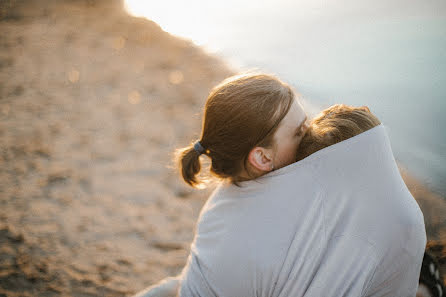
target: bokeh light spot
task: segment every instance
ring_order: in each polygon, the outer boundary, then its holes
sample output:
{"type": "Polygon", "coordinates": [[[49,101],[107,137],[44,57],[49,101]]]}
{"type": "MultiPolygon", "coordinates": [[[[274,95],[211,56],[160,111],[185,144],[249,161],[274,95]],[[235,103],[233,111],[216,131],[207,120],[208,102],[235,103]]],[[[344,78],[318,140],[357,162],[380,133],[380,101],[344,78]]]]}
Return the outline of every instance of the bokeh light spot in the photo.
{"type": "Polygon", "coordinates": [[[71,83],[75,83],[79,81],[80,76],[80,72],[75,69],[73,69],[68,72],[68,78],[71,83]]]}
{"type": "Polygon", "coordinates": [[[124,37],[120,36],[116,38],[113,41],[113,48],[116,50],[120,50],[124,48],[126,43],[126,41],[124,37]]]}
{"type": "Polygon", "coordinates": [[[135,90],[131,92],[128,95],[128,99],[129,103],[133,104],[137,104],[140,103],[141,99],[141,96],[139,92],[135,90]]]}
{"type": "Polygon", "coordinates": [[[184,78],[183,73],[181,71],[177,70],[170,72],[169,77],[169,82],[172,84],[179,84],[183,82],[184,78]]]}

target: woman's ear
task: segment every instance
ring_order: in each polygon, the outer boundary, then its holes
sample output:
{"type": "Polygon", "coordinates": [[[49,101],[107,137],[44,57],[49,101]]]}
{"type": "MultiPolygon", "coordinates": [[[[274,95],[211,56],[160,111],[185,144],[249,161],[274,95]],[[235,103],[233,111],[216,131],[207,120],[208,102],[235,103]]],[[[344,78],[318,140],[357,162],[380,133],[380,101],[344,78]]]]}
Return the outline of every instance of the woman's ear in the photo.
{"type": "Polygon", "coordinates": [[[248,156],[248,161],[253,168],[263,173],[271,171],[273,169],[272,150],[273,149],[269,149],[262,147],[254,147],[250,152],[248,156]]]}

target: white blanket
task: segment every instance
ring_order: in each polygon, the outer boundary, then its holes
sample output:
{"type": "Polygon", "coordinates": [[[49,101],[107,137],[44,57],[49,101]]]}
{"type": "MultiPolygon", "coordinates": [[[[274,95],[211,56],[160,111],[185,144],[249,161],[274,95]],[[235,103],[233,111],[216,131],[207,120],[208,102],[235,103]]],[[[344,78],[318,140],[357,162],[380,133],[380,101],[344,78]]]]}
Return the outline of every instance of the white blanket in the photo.
{"type": "Polygon", "coordinates": [[[418,205],[408,190],[399,173],[384,126],[380,125],[359,135],[324,149],[299,162],[274,171],[258,179],[242,183],[242,188],[226,183],[221,184],[207,202],[201,213],[187,265],[184,270],[180,293],[181,297],[215,296],[227,297],[344,296],[387,296],[412,297],[416,295],[421,264],[426,242],[426,236],[423,216],[418,205]]]}

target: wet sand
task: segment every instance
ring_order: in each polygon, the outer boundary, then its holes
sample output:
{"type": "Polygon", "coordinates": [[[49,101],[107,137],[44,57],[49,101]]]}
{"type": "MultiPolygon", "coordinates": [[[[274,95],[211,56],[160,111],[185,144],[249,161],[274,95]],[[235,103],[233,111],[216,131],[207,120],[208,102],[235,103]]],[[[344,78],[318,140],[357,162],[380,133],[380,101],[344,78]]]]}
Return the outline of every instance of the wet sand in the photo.
{"type": "MultiPolygon", "coordinates": [[[[193,190],[182,183],[171,162],[174,149],[186,145],[199,136],[202,107],[211,87],[234,72],[221,60],[208,54],[191,43],[165,33],[154,22],[126,15],[119,1],[65,0],[18,1],[1,1],[0,14],[0,256],[0,296],[128,296],[170,275],[179,274],[186,260],[198,213],[212,187],[206,190],[193,190]]],[[[408,175],[404,178],[424,212],[431,249],[439,258],[445,276],[446,250],[441,243],[446,242],[446,204],[444,199],[432,193],[408,175]]]]}

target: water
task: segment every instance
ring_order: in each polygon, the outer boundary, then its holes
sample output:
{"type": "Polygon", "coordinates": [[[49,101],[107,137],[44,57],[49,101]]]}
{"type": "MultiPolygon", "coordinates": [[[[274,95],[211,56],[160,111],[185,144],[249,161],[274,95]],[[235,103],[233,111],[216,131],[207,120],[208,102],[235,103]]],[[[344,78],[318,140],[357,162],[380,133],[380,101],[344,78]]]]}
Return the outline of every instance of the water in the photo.
{"type": "Polygon", "coordinates": [[[167,31],[192,40],[214,54],[220,55],[236,67],[243,69],[254,68],[275,74],[291,84],[305,99],[305,105],[310,111],[319,110],[335,103],[343,103],[357,106],[367,105],[388,128],[395,157],[405,167],[433,190],[446,196],[446,109],[446,0],[389,1],[354,1],[350,0],[324,1],[307,0],[303,1],[282,0],[257,2],[228,0],[223,2],[194,0],[190,2],[172,1],[162,7],[151,1],[146,1],[146,16],[156,21],[167,31]],[[171,9],[180,5],[182,9],[171,9]]]}

